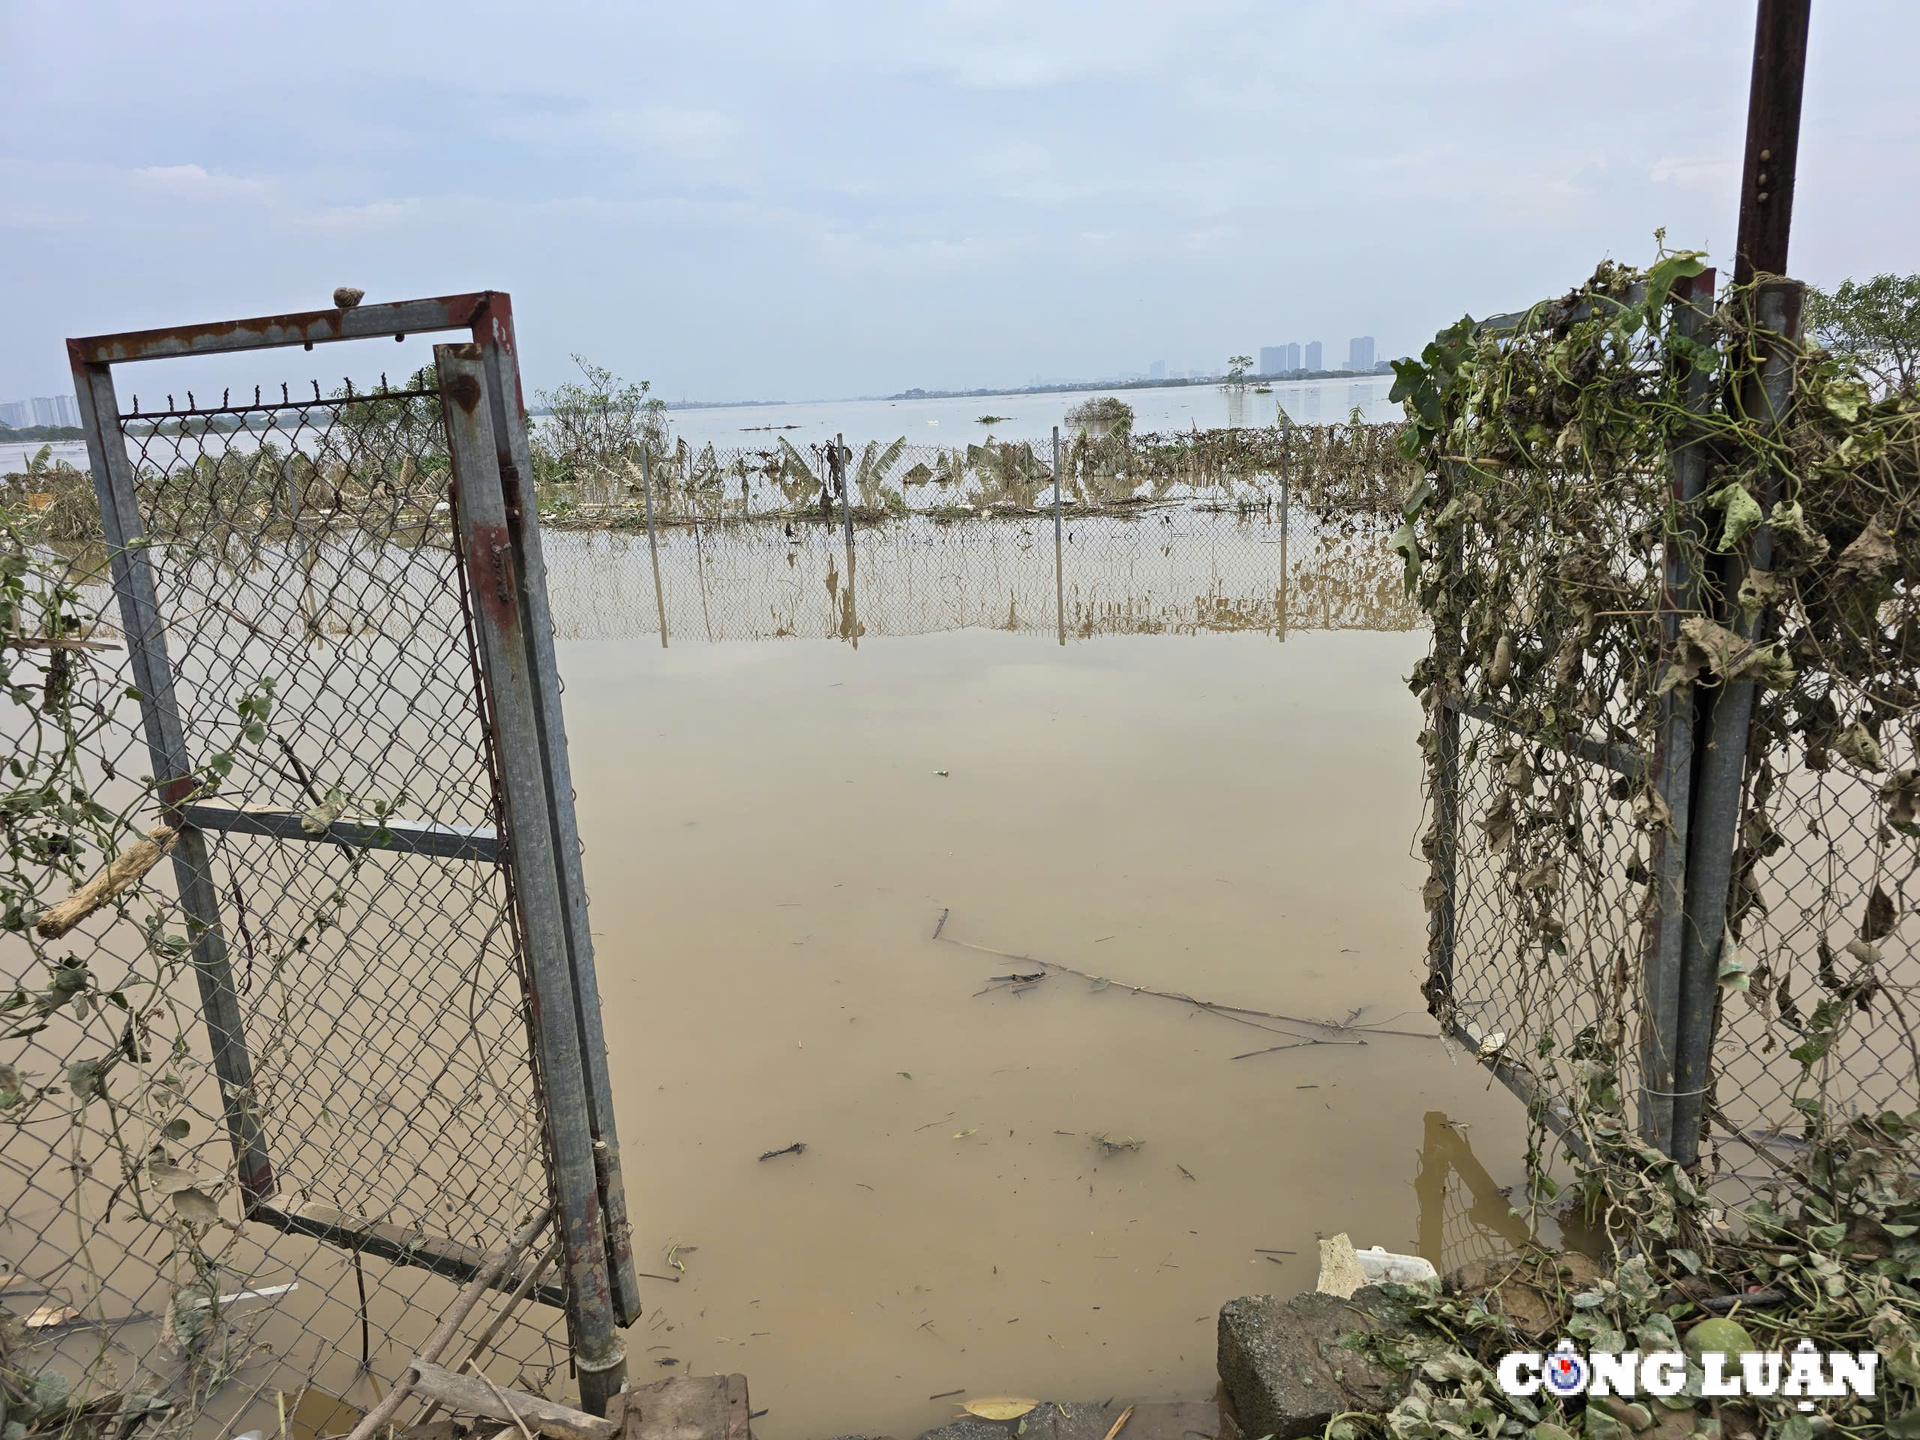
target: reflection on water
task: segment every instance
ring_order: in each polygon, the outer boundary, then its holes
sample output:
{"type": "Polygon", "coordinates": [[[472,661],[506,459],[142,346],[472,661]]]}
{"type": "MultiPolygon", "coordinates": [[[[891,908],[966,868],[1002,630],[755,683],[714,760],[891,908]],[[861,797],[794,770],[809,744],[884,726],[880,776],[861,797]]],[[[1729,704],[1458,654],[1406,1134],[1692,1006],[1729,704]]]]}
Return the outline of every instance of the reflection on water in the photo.
{"type": "Polygon", "coordinates": [[[1424,1116],[1424,1138],[1413,1188],[1418,1202],[1419,1252],[1445,1271],[1473,1261],[1519,1251],[1534,1239],[1525,1219],[1513,1213],[1513,1202],[1474,1154],[1464,1130],[1442,1112],[1430,1111],[1424,1116]]]}
{"type": "Polygon", "coordinates": [[[844,533],[830,526],[737,525],[664,528],[658,535],[660,598],[657,602],[647,536],[628,532],[550,531],[545,540],[556,626],[565,639],[612,639],[651,635],[706,640],[904,636],[977,628],[1088,638],[1116,634],[1181,634],[1253,630],[1274,634],[1331,629],[1411,631],[1420,618],[1402,583],[1402,564],[1377,526],[1314,523],[1296,513],[1284,531],[1279,517],[1264,510],[1245,515],[1169,508],[1133,517],[1086,517],[1065,524],[1057,581],[1053,526],[1046,517],[944,523],[922,516],[854,531],[852,583],[844,533]]]}

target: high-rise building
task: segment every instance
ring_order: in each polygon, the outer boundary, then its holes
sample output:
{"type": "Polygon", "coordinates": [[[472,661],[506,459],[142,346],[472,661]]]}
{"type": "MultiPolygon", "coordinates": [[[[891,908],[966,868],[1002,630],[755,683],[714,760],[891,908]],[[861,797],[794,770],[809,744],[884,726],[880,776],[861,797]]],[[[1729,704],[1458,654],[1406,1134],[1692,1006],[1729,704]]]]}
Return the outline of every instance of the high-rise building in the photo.
{"type": "Polygon", "coordinates": [[[1321,341],[1308,342],[1305,347],[1304,356],[1304,369],[1310,372],[1317,372],[1323,369],[1323,346],[1321,341]]]}
{"type": "Polygon", "coordinates": [[[51,397],[35,397],[30,402],[32,418],[31,424],[39,426],[78,426],[77,402],[73,396],[55,396],[51,397]]]}
{"type": "Polygon", "coordinates": [[[23,428],[33,423],[31,404],[27,401],[15,401],[11,402],[0,402],[0,423],[13,428],[23,428]]]}
{"type": "Polygon", "coordinates": [[[1352,371],[1371,372],[1375,367],[1375,339],[1371,335],[1351,338],[1347,368],[1352,371]]]}
{"type": "Polygon", "coordinates": [[[1286,369],[1285,356],[1287,347],[1283,345],[1262,347],[1259,352],[1259,362],[1258,373],[1265,375],[1273,375],[1281,373],[1286,369]]]}
{"type": "Polygon", "coordinates": [[[1162,380],[1167,378],[1167,363],[1163,360],[1158,360],[1150,363],[1148,371],[1149,378],[1162,380]]]}
{"type": "Polygon", "coordinates": [[[1285,356],[1282,367],[1283,371],[1288,373],[1297,372],[1301,367],[1301,345],[1297,342],[1290,342],[1285,348],[1285,356]]]}

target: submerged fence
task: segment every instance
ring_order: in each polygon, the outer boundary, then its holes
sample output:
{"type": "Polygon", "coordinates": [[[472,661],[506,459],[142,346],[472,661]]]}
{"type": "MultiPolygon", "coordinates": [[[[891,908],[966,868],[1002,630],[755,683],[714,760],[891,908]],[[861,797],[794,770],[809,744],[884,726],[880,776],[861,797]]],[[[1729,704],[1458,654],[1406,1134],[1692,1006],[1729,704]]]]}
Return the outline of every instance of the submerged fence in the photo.
{"type": "Polygon", "coordinates": [[[917,635],[978,627],[1087,640],[1100,635],[1414,629],[1422,617],[1401,583],[1402,565],[1381,526],[1328,521],[1309,512],[1206,513],[1183,505],[1128,515],[1073,516],[1064,520],[1058,548],[1049,516],[944,520],[918,516],[856,526],[690,524],[647,533],[561,530],[546,536],[557,634],[570,639],[752,640],[917,635]]]}
{"type": "Polygon", "coordinates": [[[1669,257],[1644,276],[1608,269],[1567,299],[1444,334],[1428,350],[1412,397],[1431,470],[1410,505],[1409,564],[1434,627],[1433,650],[1414,678],[1428,702],[1429,1008],[1575,1147],[1663,1154],[1752,1189],[1868,1142],[1882,1114],[1920,1106],[1920,958],[1913,955],[1912,878],[1920,861],[1920,613],[1920,406],[1910,397],[1872,397],[1856,376],[1798,341],[1799,286],[1780,281],[1720,298],[1691,257],[1669,257]]]}
{"type": "Polygon", "coordinates": [[[637,1311],[536,532],[504,498],[500,455],[516,447],[507,298],[488,295],[73,342],[106,549],[79,557],[6,537],[0,559],[0,730],[9,748],[0,952],[15,988],[0,1010],[1,1375],[11,1416],[40,1430],[338,1434],[372,1408],[444,1322],[436,1354],[522,1388],[554,1390],[577,1374],[584,1403],[597,1408],[624,1370],[616,1329],[637,1311]],[[447,348],[424,384],[372,398],[265,398],[200,414],[243,416],[247,432],[203,422],[160,429],[117,407],[112,367],[154,356],[390,334],[478,328],[493,344],[447,348]],[[461,442],[488,422],[500,426],[498,447],[461,442]]]}
{"type": "Polygon", "coordinates": [[[1186,500],[1237,507],[1272,504],[1284,489],[1317,511],[1382,515],[1396,511],[1413,473],[1396,448],[1403,426],[1365,424],[1228,429],[1164,434],[1063,435],[1054,443],[985,441],[956,447],[909,444],[904,437],[845,445],[794,444],[781,437],[761,448],[690,447],[683,441],[659,452],[606,455],[542,486],[542,506],[550,526],[643,524],[650,503],[656,524],[760,518],[833,518],[844,500],[863,516],[916,513],[952,516],[1023,512],[1052,507],[1056,455],[1062,503],[1080,513],[1118,512],[1155,501],[1186,500]]]}

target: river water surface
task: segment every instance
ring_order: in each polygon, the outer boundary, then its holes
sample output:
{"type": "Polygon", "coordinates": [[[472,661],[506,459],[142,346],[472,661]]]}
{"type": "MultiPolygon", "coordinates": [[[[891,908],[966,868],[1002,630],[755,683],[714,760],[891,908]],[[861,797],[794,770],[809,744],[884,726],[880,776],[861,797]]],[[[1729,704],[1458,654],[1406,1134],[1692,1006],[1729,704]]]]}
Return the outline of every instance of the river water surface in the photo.
{"type": "Polygon", "coordinates": [[[952,1414],[948,1390],[1074,1398],[1206,1398],[1214,1387],[1215,1313],[1228,1297],[1311,1288],[1322,1234],[1458,1260],[1515,1233],[1492,1186],[1519,1178],[1524,1115],[1464,1057],[1453,1061],[1421,1009],[1423,869],[1408,854],[1419,812],[1418,708],[1402,682],[1425,644],[1412,630],[1121,636],[1076,641],[976,630],[842,642],[563,640],[559,651],[639,1265],[649,1308],[628,1339],[637,1381],[677,1369],[746,1372],[766,1437],[917,1433],[952,1414]],[[1291,1016],[1346,1020],[1412,1033],[1367,1035],[1206,1011],[1135,986],[1291,1016]],[[1069,967],[1024,990],[999,977],[1043,971],[1042,960],[1069,967]],[[1455,1163],[1470,1143],[1495,1173],[1455,1163]]]}

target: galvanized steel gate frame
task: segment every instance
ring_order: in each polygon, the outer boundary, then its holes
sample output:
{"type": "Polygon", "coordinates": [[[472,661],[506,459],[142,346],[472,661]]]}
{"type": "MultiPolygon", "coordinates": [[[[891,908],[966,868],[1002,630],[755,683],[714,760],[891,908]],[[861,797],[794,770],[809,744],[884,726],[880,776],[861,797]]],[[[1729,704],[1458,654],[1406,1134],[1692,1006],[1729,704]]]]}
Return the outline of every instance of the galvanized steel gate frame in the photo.
{"type": "Polygon", "coordinates": [[[272,1140],[250,1102],[253,1072],[204,832],[221,831],[498,863],[508,870],[529,980],[533,1058],[544,1096],[551,1184],[566,1262],[565,1305],[583,1406],[597,1414],[625,1382],[626,1358],[618,1331],[640,1315],[565,734],[510,296],[484,292],[69,340],[67,347],[163,817],[178,830],[172,869],[190,929],[201,1006],[248,1219],[404,1264],[471,1279],[471,1263],[415,1245],[384,1247],[361,1231],[340,1232],[276,1210],[272,1140]],[[121,437],[113,367],[142,361],[447,332],[468,332],[468,342],[434,346],[452,468],[454,541],[465,571],[464,600],[479,643],[484,717],[505,831],[390,821],[379,827],[339,820],[313,835],[297,813],[243,811],[193,800],[196,758],[188,752],[130,458],[121,437]]]}

